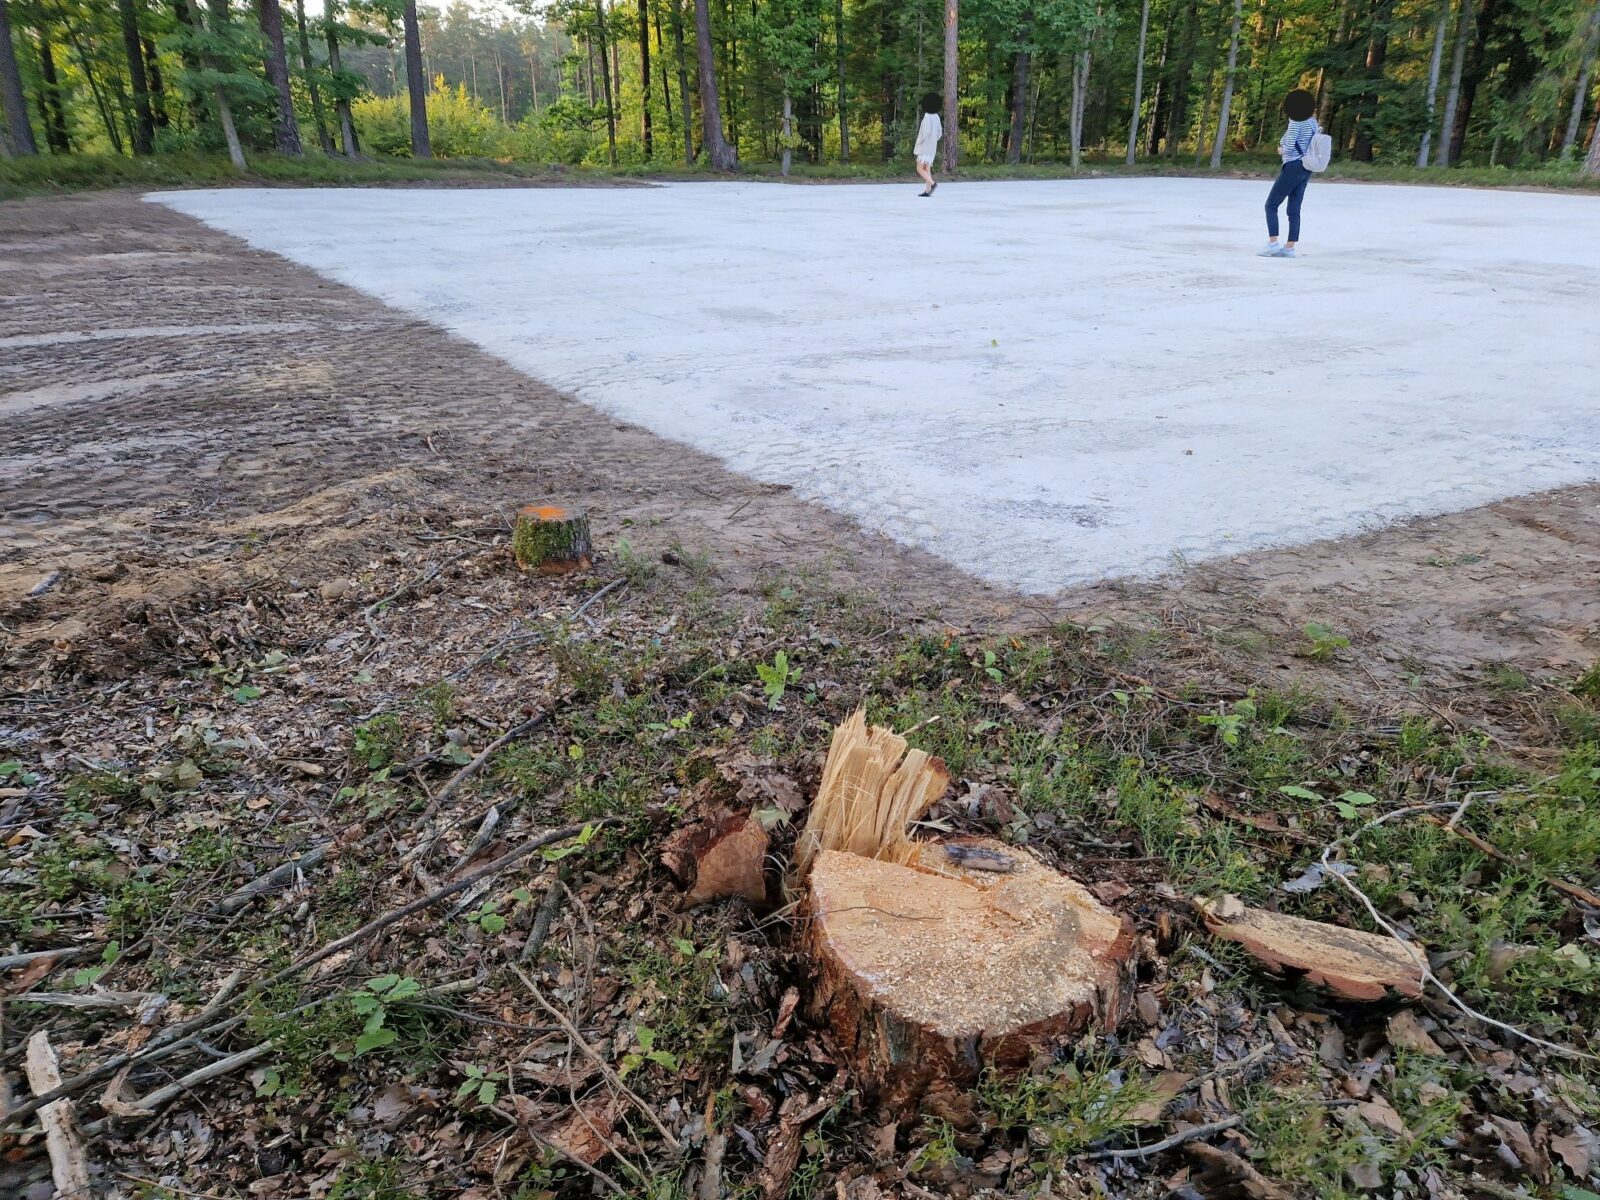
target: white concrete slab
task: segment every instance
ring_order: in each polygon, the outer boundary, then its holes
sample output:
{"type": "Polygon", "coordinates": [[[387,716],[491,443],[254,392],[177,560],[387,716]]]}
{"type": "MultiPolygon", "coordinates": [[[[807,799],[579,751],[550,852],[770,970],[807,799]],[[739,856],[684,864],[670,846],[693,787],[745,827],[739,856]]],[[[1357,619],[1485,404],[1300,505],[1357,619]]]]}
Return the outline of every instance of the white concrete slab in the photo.
{"type": "Polygon", "coordinates": [[[717,455],[738,470],[798,491],[997,583],[1039,593],[1107,576],[1159,574],[1179,562],[1314,539],[1600,477],[1600,197],[1312,183],[1298,261],[1259,260],[1265,183],[1203,180],[1101,181],[946,184],[928,201],[909,186],[675,185],[652,189],[187,191],[155,199],[441,325],[600,409],[717,455]]]}

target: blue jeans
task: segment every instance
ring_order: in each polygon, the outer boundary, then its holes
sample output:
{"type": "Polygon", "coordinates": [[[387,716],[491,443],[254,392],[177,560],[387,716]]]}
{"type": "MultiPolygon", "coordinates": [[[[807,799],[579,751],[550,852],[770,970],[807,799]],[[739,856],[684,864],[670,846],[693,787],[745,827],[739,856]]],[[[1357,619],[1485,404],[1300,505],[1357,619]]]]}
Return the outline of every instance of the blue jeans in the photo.
{"type": "Polygon", "coordinates": [[[1289,226],[1288,241],[1295,242],[1299,241],[1301,210],[1304,195],[1312,173],[1297,159],[1284,164],[1281,171],[1270,192],[1265,207],[1269,235],[1275,239],[1280,233],[1278,210],[1287,199],[1289,226]]]}

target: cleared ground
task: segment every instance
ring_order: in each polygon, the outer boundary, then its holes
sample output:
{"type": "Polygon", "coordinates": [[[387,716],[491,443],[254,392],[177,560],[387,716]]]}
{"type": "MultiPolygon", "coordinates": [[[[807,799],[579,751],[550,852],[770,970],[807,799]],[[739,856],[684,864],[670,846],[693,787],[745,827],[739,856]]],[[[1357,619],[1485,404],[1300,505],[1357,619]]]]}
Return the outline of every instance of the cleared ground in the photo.
{"type": "Polygon", "coordinates": [[[1259,260],[1261,184],[1235,181],[1132,180],[946,185],[930,203],[904,187],[689,184],[652,189],[431,192],[236,190],[165,195],[163,202],[437,324],[593,405],[708,453],[760,480],[782,484],[995,584],[1034,593],[1266,547],[1346,535],[1375,525],[1600,477],[1600,407],[1589,384],[1600,362],[1600,211],[1586,196],[1314,184],[1308,197],[1303,259],[1259,260]]]}

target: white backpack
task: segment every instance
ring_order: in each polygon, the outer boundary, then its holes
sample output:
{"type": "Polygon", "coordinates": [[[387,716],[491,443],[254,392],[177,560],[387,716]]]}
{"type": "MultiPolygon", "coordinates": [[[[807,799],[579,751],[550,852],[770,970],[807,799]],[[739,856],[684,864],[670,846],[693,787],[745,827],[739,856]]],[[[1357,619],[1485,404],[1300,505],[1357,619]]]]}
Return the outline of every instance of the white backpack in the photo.
{"type": "Polygon", "coordinates": [[[1320,173],[1326,170],[1330,164],[1333,148],[1331,136],[1320,132],[1312,137],[1306,150],[1300,160],[1307,170],[1313,173],[1320,173]]]}

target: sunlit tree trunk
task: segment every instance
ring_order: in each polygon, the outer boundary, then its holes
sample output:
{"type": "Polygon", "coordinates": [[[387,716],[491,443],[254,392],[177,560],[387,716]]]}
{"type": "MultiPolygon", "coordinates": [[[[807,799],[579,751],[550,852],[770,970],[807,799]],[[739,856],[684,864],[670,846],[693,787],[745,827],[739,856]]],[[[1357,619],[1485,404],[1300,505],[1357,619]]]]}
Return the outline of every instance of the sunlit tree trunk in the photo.
{"type": "Polygon", "coordinates": [[[4,143],[10,152],[17,155],[36,155],[37,150],[27,109],[13,39],[7,0],[0,0],[0,111],[4,114],[7,136],[4,143]]]}
{"type": "Polygon", "coordinates": [[[792,162],[792,101],[786,80],[782,111],[782,123],[781,174],[786,178],[790,173],[792,162]]]}
{"type": "MultiPolygon", "coordinates": [[[[235,169],[242,171],[246,169],[246,162],[229,103],[221,84],[213,84],[212,101],[230,158],[235,169]]],[[[225,31],[228,23],[228,0],[210,0],[209,11],[211,31],[219,35],[225,31]]],[[[190,5],[186,10],[197,33],[205,34],[199,9],[190,5]]],[[[212,72],[220,72],[220,66],[214,55],[206,55],[205,64],[212,72]]]]}
{"type": "Polygon", "coordinates": [[[1232,102],[1234,96],[1242,17],[1242,0],[1235,0],[1230,39],[1230,45],[1223,92],[1216,133],[1211,155],[1211,169],[1216,170],[1221,168],[1230,119],[1232,102]]]}
{"type": "Polygon", "coordinates": [[[842,162],[849,162],[850,153],[846,67],[844,0],[836,0],[835,27],[838,91],[837,103],[840,140],[840,154],[842,162]]]}
{"type": "Polygon", "coordinates": [[[266,42],[265,71],[276,96],[276,112],[274,118],[274,135],[278,151],[284,155],[301,156],[303,152],[292,96],[282,23],[282,15],[278,0],[256,0],[258,23],[266,42]]]}
{"type": "Polygon", "coordinates": [[[1437,106],[1438,90],[1441,74],[1443,54],[1450,17],[1450,0],[1443,0],[1436,25],[1433,49],[1431,57],[1426,97],[1427,125],[1423,134],[1416,163],[1418,168],[1428,167],[1437,106]]]}
{"type": "Polygon", "coordinates": [[[638,0],[640,66],[641,70],[642,101],[641,110],[641,132],[644,154],[647,161],[653,159],[653,137],[651,103],[650,29],[647,0],[638,0]]]}
{"type": "Polygon", "coordinates": [[[1456,32],[1450,83],[1447,94],[1436,159],[1437,165],[1447,168],[1450,164],[1465,62],[1472,24],[1472,0],[1461,0],[1456,32]]]}
{"type": "Polygon", "coordinates": [[[336,152],[328,130],[319,86],[316,80],[305,11],[305,0],[296,0],[296,15],[299,46],[303,71],[313,111],[313,115],[320,146],[325,154],[332,155],[336,152]]]}
{"type": "Polygon", "coordinates": [[[715,62],[708,0],[694,0],[695,19],[703,129],[703,144],[712,170],[731,171],[737,168],[737,154],[724,136],[720,107],[720,97],[715,62]]]}
{"type": "Polygon", "coordinates": [[[1589,177],[1600,177],[1600,104],[1597,104],[1594,131],[1591,136],[1591,141],[1582,172],[1589,177]]]}
{"type": "Polygon", "coordinates": [[[666,0],[670,5],[670,22],[673,36],[680,101],[685,166],[692,166],[695,159],[693,137],[693,118],[681,7],[681,0],[666,0]]]}
{"type": "Polygon", "coordinates": [[[944,111],[942,120],[944,144],[943,166],[946,173],[955,172],[959,162],[959,127],[958,104],[959,70],[959,0],[944,0],[944,111]]]}
{"type": "Polygon", "coordinates": [[[606,110],[609,165],[614,168],[617,164],[616,133],[616,111],[614,99],[604,0],[595,0],[595,7],[598,20],[597,30],[600,41],[598,49],[602,80],[602,93],[606,110]]]}
{"type": "Polygon", "coordinates": [[[56,68],[52,46],[46,31],[41,29],[38,42],[38,55],[40,66],[42,86],[40,96],[47,143],[53,154],[67,154],[72,151],[65,119],[65,113],[59,76],[56,68]]]}
{"type": "Polygon", "coordinates": [[[131,139],[135,155],[150,155],[154,148],[154,124],[135,0],[116,0],[123,44],[133,95],[135,114],[131,139]]]}
{"type": "Polygon", "coordinates": [[[1597,50],[1600,46],[1600,0],[1597,0],[1590,17],[1584,43],[1576,89],[1560,152],[1563,159],[1570,156],[1577,142],[1588,97],[1589,84],[1597,50]]]}
{"type": "MultiPolygon", "coordinates": [[[[339,127],[342,150],[345,156],[353,158],[359,156],[359,146],[354,126],[351,104],[344,92],[343,84],[338,84],[334,105],[339,127]]],[[[330,3],[325,6],[324,32],[329,55],[328,66],[337,83],[342,70],[339,40],[337,36],[338,10],[334,4],[330,3]]]]}
{"type": "Polygon", "coordinates": [[[1135,80],[1126,156],[1126,162],[1129,167],[1135,165],[1140,118],[1141,114],[1145,59],[1150,11],[1150,0],[1143,0],[1135,73],[1135,80]]]}
{"type": "Polygon", "coordinates": [[[428,127],[426,106],[427,84],[423,68],[416,0],[404,0],[402,21],[404,32],[406,72],[409,98],[412,153],[415,158],[432,158],[431,141],[428,127]]]}

